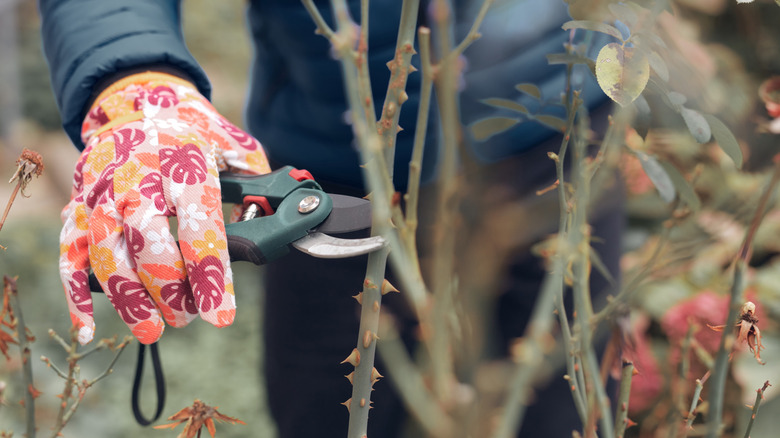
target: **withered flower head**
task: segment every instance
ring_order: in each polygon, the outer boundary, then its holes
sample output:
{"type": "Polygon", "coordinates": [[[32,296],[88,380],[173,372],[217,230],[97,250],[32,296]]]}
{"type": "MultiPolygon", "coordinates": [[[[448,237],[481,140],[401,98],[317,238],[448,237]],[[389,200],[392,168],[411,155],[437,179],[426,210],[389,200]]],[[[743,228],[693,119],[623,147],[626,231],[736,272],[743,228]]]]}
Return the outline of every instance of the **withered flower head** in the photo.
{"type": "Polygon", "coordinates": [[[12,183],[18,179],[22,194],[24,196],[24,191],[34,175],[36,177],[41,175],[44,169],[42,158],[40,154],[25,148],[20,156],[16,161],[18,168],[8,183],[12,183]]]}
{"type": "Polygon", "coordinates": [[[215,427],[214,420],[225,422],[232,424],[246,424],[241,420],[221,414],[217,411],[217,407],[212,407],[207,405],[200,400],[196,399],[192,405],[181,410],[167,419],[176,422],[162,425],[154,426],[154,428],[159,429],[168,428],[172,429],[176,427],[181,423],[185,423],[184,429],[176,438],[192,438],[196,437],[203,426],[206,426],[212,438],[215,436],[215,427]]]}
{"type": "MultiPolygon", "coordinates": [[[[760,331],[757,325],[759,321],[755,314],[756,307],[753,302],[749,301],[742,306],[739,319],[735,326],[738,342],[745,342],[748,346],[759,364],[764,364],[760,357],[760,352],[764,347],[761,342],[761,336],[760,331]]],[[[709,326],[712,330],[722,331],[726,326],[709,326]]]]}

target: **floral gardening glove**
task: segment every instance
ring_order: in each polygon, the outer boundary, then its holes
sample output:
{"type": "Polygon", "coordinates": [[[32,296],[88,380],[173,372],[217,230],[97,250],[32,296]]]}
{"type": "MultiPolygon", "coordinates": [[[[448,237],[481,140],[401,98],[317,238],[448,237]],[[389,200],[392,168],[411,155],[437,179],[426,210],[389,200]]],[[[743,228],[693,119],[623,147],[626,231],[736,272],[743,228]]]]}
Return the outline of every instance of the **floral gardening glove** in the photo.
{"type": "Polygon", "coordinates": [[[63,226],[60,239],[60,269],[72,321],[79,328],[79,340],[83,345],[94,337],[95,328],[88,276],[90,266],[110,301],[136,338],[144,344],[156,342],[162,334],[165,322],[175,327],[185,326],[197,315],[218,327],[230,325],[235,317],[235,300],[221,205],[219,171],[266,173],[270,171],[265,154],[257,141],[222,117],[191,83],[171,75],[149,72],[125,77],[102,92],[86,117],[82,127],[82,138],[86,146],[76,166],[71,200],[62,212],[63,226]],[[168,216],[177,216],[179,247],[169,230],[168,216]]]}

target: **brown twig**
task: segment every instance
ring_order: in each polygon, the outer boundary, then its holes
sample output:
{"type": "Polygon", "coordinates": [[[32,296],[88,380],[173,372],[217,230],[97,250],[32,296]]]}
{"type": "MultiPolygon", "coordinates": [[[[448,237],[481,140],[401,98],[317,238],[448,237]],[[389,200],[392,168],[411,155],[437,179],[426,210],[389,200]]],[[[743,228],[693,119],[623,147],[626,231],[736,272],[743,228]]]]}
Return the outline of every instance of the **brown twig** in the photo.
{"type": "Polygon", "coordinates": [[[28,336],[27,331],[18,297],[18,291],[16,282],[16,278],[4,276],[4,293],[10,300],[13,309],[12,322],[16,327],[18,341],[23,367],[24,397],[24,405],[26,412],[26,436],[29,438],[34,438],[36,433],[35,420],[35,399],[39,393],[35,388],[33,384],[33,377],[32,364],[30,360],[30,342],[34,340],[33,336],[28,336]]]}
{"type": "Polygon", "coordinates": [[[95,347],[84,352],[78,352],[78,331],[74,326],[70,331],[70,345],[53,330],[49,329],[49,334],[68,354],[66,358],[68,365],[68,373],[61,371],[48,357],[41,357],[41,360],[54,370],[57,375],[65,380],[65,385],[61,397],[60,407],[53,430],[52,438],[56,438],[74,415],[89,388],[113,372],[113,368],[119,357],[131,340],[130,336],[125,337],[121,343],[116,346],[116,337],[100,340],[95,347]],[[79,369],[78,362],[95,352],[107,348],[115,351],[114,357],[103,373],[90,380],[85,379],[79,380],[79,369]]]}

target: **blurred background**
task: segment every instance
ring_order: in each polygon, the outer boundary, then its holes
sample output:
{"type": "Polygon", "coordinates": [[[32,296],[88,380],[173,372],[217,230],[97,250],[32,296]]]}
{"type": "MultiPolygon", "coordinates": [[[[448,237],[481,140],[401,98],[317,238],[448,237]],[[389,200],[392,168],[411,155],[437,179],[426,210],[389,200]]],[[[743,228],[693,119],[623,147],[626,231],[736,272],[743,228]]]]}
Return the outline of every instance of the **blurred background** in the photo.
{"type": "MultiPolygon", "coordinates": [[[[0,0],[0,182],[0,201],[3,209],[14,185],[5,183],[16,169],[15,161],[24,147],[41,153],[46,167],[42,176],[31,183],[24,198],[18,195],[0,235],[0,243],[8,249],[0,251],[0,275],[18,276],[19,295],[27,324],[36,338],[32,353],[36,386],[43,393],[37,401],[37,421],[40,436],[47,436],[56,416],[63,382],[37,358],[44,354],[63,369],[67,369],[64,352],[47,334],[49,327],[66,337],[70,324],[57,267],[60,223],[59,212],[69,199],[73,168],[79,154],[61,130],[60,119],[50,87],[48,70],[42,53],[36,2],[32,0],[0,0]]],[[[239,263],[235,267],[238,307],[236,322],[231,327],[218,330],[197,320],[183,330],[168,328],[161,342],[160,349],[168,387],[168,397],[162,417],[168,417],[198,398],[225,414],[243,420],[247,426],[217,424],[218,437],[275,436],[267,411],[261,376],[260,313],[263,298],[258,292],[260,269],[239,263]]],[[[244,97],[251,52],[244,20],[245,2],[227,1],[189,0],[183,3],[184,29],[188,45],[211,79],[215,91],[212,101],[221,112],[241,127],[244,97]]],[[[132,416],[130,397],[138,344],[133,342],[123,354],[113,374],[89,390],[79,410],[64,431],[66,437],[174,436],[182,430],[155,430],[138,426],[132,416]]],[[[18,437],[24,433],[21,375],[17,346],[11,346],[12,361],[0,358],[0,380],[7,383],[6,404],[0,407],[0,430],[13,430],[18,437]]],[[[104,297],[96,297],[97,338],[130,334],[104,297]]],[[[81,362],[81,377],[91,379],[102,373],[114,354],[104,351],[81,362]]],[[[153,376],[148,372],[144,379],[144,414],[151,416],[155,406],[153,376]]]]}
{"type": "MultiPolygon", "coordinates": [[[[765,171],[777,151],[777,133],[768,132],[768,117],[756,90],[765,79],[780,74],[780,9],[774,0],[760,0],[739,6],[735,0],[674,0],[675,18],[660,20],[659,32],[670,47],[666,61],[675,73],[670,85],[687,96],[692,105],[723,120],[735,132],[747,160],[742,172],[737,172],[715,146],[696,144],[685,129],[662,131],[635,145],[636,137],[627,137],[627,143],[673,163],[687,176],[698,171],[694,187],[703,204],[702,213],[672,236],[667,256],[672,262],[643,287],[635,303],[635,331],[647,340],[655,358],[644,364],[646,381],[635,379],[637,398],[645,400],[644,412],[637,403],[633,419],[645,425],[630,432],[652,437],[659,425],[679,414],[668,400],[675,394],[668,383],[671,337],[667,324],[692,324],[674,312],[712,293],[723,298],[731,278],[724,273],[765,180],[765,171]],[[652,367],[661,376],[653,381],[652,367]]],[[[43,392],[37,403],[39,432],[44,436],[56,417],[63,382],[37,358],[43,354],[63,368],[64,351],[46,335],[49,327],[66,337],[70,323],[57,269],[59,212],[69,199],[72,171],[79,154],[61,130],[41,46],[35,0],[0,0],[0,208],[4,208],[13,186],[3,183],[14,173],[16,159],[24,147],[40,152],[46,166],[43,175],[31,183],[26,196],[17,198],[0,235],[0,275],[17,276],[25,319],[37,340],[33,345],[36,387],[43,392]]],[[[219,437],[275,437],[262,386],[261,319],[262,293],[257,293],[261,269],[243,264],[235,265],[238,306],[237,320],[231,327],[218,330],[197,320],[184,330],[168,329],[160,344],[168,386],[168,398],[163,416],[168,417],[197,398],[245,422],[246,426],[217,425],[219,437]]],[[[186,0],[183,5],[186,42],[212,80],[214,105],[240,127],[251,51],[244,19],[245,1],[186,0]]],[[[750,412],[743,408],[743,398],[751,401],[757,387],[768,378],[777,386],[769,391],[759,420],[751,436],[777,436],[770,419],[780,413],[780,388],[780,291],[780,212],[775,204],[760,232],[750,292],[760,300],[767,351],[761,354],[770,365],[759,367],[747,354],[736,359],[732,405],[743,422],[750,412]]],[[[143,429],[133,421],[129,400],[138,345],[132,344],[123,354],[113,374],[90,390],[63,435],[70,437],[172,436],[177,432],[143,429]]],[[[640,269],[670,212],[635,161],[622,164],[628,182],[630,227],[626,239],[625,270],[640,269]]],[[[0,407],[0,428],[23,434],[22,387],[17,349],[12,345],[12,361],[0,360],[0,381],[7,382],[6,404],[0,407]]],[[[97,337],[123,336],[129,333],[105,299],[96,298],[97,337]]],[[[82,379],[101,374],[113,355],[107,351],[82,362],[82,379]]],[[[147,416],[154,408],[153,377],[146,373],[144,399],[147,416]]],[[[605,0],[566,0],[568,4],[588,8],[605,0]]],[[[696,313],[709,305],[703,302],[688,311],[696,313]]],[[[496,0],[496,6],[520,0],[496,0]]]]}

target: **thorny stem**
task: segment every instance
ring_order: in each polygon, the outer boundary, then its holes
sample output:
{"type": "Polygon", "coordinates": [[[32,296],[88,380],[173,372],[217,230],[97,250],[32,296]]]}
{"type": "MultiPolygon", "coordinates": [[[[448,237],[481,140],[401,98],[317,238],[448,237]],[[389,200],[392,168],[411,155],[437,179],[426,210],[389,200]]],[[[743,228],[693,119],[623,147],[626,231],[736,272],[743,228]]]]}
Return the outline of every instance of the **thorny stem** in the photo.
{"type": "Polygon", "coordinates": [[[589,269],[590,251],[589,232],[587,223],[590,188],[586,158],[586,140],[582,134],[587,128],[587,117],[582,111],[579,118],[580,129],[574,144],[573,171],[573,185],[577,187],[572,215],[572,224],[568,239],[577,256],[573,268],[573,293],[580,340],[580,349],[588,393],[589,409],[589,420],[585,432],[585,436],[590,436],[595,427],[593,423],[598,415],[601,425],[601,432],[605,438],[613,438],[613,424],[609,404],[604,387],[598,372],[599,368],[593,345],[591,320],[593,315],[589,284],[589,269]]]}
{"type": "Polygon", "coordinates": [[[353,61],[356,67],[358,75],[357,79],[362,107],[367,125],[367,129],[372,132],[376,131],[376,116],[374,106],[373,93],[368,64],[368,43],[369,21],[369,0],[361,0],[361,14],[360,33],[358,36],[358,42],[357,51],[351,51],[350,55],[355,59],[353,61]]]}
{"type": "Polygon", "coordinates": [[[405,0],[402,5],[401,18],[394,57],[387,65],[390,70],[391,74],[383,107],[381,117],[378,123],[377,131],[382,138],[382,144],[385,149],[385,157],[391,177],[394,168],[395,142],[399,128],[398,123],[402,105],[409,98],[405,90],[409,74],[417,70],[411,64],[411,58],[416,53],[414,49],[415,30],[419,8],[419,0],[405,0]]]}
{"type": "MultiPolygon", "coordinates": [[[[690,357],[693,339],[694,331],[696,327],[694,324],[690,324],[685,337],[681,344],[681,359],[679,373],[673,383],[673,394],[675,394],[675,399],[674,406],[683,412],[685,401],[685,390],[688,383],[687,379],[690,369],[690,357]]],[[[670,427],[669,432],[669,437],[675,437],[679,435],[682,429],[670,427]]]]}
{"type": "Polygon", "coordinates": [[[585,387],[581,377],[582,367],[577,365],[577,358],[575,354],[575,345],[571,334],[571,330],[563,302],[563,297],[559,296],[556,300],[556,309],[562,334],[563,340],[566,350],[566,359],[567,373],[569,385],[577,411],[583,424],[587,421],[587,410],[585,396],[585,387]]]}
{"type": "Polygon", "coordinates": [[[406,206],[406,226],[404,230],[405,249],[412,265],[419,267],[419,263],[416,248],[416,235],[418,224],[418,206],[422,161],[428,122],[428,117],[433,81],[433,74],[431,62],[430,37],[430,29],[421,26],[418,32],[422,74],[422,81],[420,93],[420,100],[416,125],[412,156],[409,166],[409,174],[407,188],[407,192],[405,196],[406,206]]]}
{"type": "MultiPolygon", "coordinates": [[[[331,5],[339,30],[329,38],[340,60],[355,136],[359,143],[367,184],[375,196],[372,203],[374,222],[372,226],[372,235],[378,235],[389,228],[389,211],[392,183],[389,169],[385,162],[375,127],[376,120],[372,112],[365,112],[362,117],[359,110],[372,100],[366,59],[354,54],[354,27],[344,0],[332,0],[331,5]]],[[[384,275],[388,252],[386,248],[369,255],[367,271],[362,294],[362,308],[358,346],[348,360],[355,365],[353,379],[353,395],[351,399],[348,438],[359,438],[366,435],[371,388],[373,384],[372,376],[381,301],[381,287],[384,283],[384,275]]],[[[322,19],[311,4],[310,11],[315,20],[322,19]]],[[[368,48],[359,46],[359,51],[365,55],[368,48]]],[[[363,33],[360,40],[367,43],[367,34],[363,33]]]]}
{"type": "Polygon", "coordinates": [[[619,438],[623,437],[629,420],[627,416],[629,407],[629,401],[631,388],[631,384],[634,371],[634,363],[627,361],[623,362],[621,377],[618,399],[617,410],[617,415],[615,421],[615,436],[619,438]]]}
{"type": "Polygon", "coordinates": [[[26,413],[26,436],[29,438],[35,438],[36,434],[35,407],[35,400],[32,364],[30,358],[30,338],[24,321],[17,288],[16,279],[4,275],[4,293],[9,296],[14,312],[18,340],[23,368],[24,396],[24,405],[26,413]]]}
{"type": "MultiPolygon", "coordinates": [[[[563,338],[569,352],[566,356],[567,372],[572,380],[570,386],[574,388],[573,393],[575,404],[583,424],[587,421],[586,393],[581,364],[577,363],[576,350],[572,339],[570,326],[563,302],[563,287],[560,287],[557,303],[559,322],[562,328],[563,338]]],[[[558,185],[559,217],[559,244],[564,243],[567,229],[568,206],[565,185],[565,179],[564,162],[572,132],[577,108],[581,101],[577,99],[567,99],[571,106],[567,119],[567,128],[562,138],[559,153],[554,157],[558,185]]]]}
{"type": "Polygon", "coordinates": [[[434,234],[432,285],[433,295],[436,305],[433,309],[432,367],[433,387],[439,400],[449,400],[451,382],[454,378],[448,316],[453,309],[451,307],[454,290],[454,261],[456,229],[455,220],[458,215],[458,183],[456,169],[456,154],[458,150],[459,119],[457,109],[457,80],[458,70],[456,57],[447,56],[451,53],[451,39],[452,13],[451,6],[447,0],[436,0],[432,3],[435,27],[437,32],[438,52],[441,57],[435,81],[443,144],[443,150],[437,184],[436,215],[439,222],[434,234]]]}
{"type": "Polygon", "coordinates": [[[762,387],[757,390],[756,398],[754,404],[752,408],[751,418],[750,419],[743,438],[749,438],[751,430],[756,418],[760,404],[763,399],[763,395],[766,390],[770,385],[769,381],[766,381],[762,387]]]}
{"type": "Polygon", "coordinates": [[[695,419],[695,413],[696,409],[697,409],[704,383],[707,381],[711,374],[708,370],[701,379],[696,379],[696,384],[688,413],[687,419],[685,425],[685,432],[684,436],[687,436],[688,431],[692,429],[692,425],[695,419]]]}
{"type": "Polygon", "coordinates": [[[360,327],[356,350],[352,352],[355,356],[351,362],[355,367],[352,380],[353,388],[351,402],[349,406],[349,438],[360,438],[366,435],[367,431],[368,414],[371,402],[370,398],[373,385],[377,381],[373,378],[375,373],[374,360],[378,335],[380,311],[388,249],[384,248],[369,254],[367,271],[363,289],[361,293],[361,308],[360,327]]]}
{"type": "MultiPolygon", "coordinates": [[[[759,201],[755,214],[747,231],[745,238],[734,265],[734,276],[730,294],[730,303],[726,324],[737,320],[743,299],[744,276],[752,249],[752,242],[760,224],[770,197],[774,191],[780,178],[780,162],[777,161],[771,178],[764,191],[759,201]]],[[[733,334],[728,330],[724,330],[721,338],[713,372],[713,381],[711,386],[709,399],[710,405],[710,413],[707,424],[707,438],[716,438],[720,432],[723,410],[725,383],[729,365],[730,339],[733,334]]]]}

